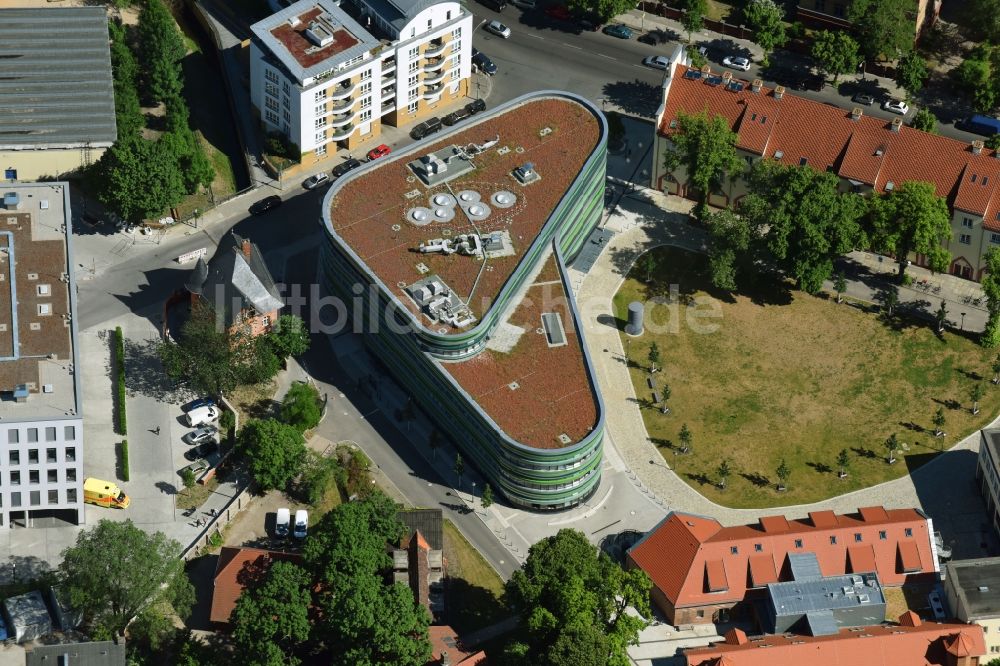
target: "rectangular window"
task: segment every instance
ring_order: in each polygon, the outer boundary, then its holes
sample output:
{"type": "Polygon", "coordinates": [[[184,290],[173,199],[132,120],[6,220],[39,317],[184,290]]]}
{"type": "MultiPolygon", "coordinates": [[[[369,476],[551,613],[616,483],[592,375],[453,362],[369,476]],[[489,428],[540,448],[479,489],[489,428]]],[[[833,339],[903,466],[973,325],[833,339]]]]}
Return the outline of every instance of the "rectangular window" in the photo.
{"type": "Polygon", "coordinates": [[[461,27],[460,27],[453,29],[451,33],[451,37],[454,41],[455,40],[459,39],[461,36],[461,27]]]}
{"type": "Polygon", "coordinates": [[[56,427],[45,427],[45,441],[50,442],[57,441],[56,427]]]}
{"type": "Polygon", "coordinates": [[[359,94],[364,95],[371,92],[372,88],[371,82],[367,82],[362,84],[359,91],[359,94]]]}
{"type": "Polygon", "coordinates": [[[75,441],[75,426],[64,426],[64,441],[75,441]]]}
{"type": "Polygon", "coordinates": [[[58,499],[58,490],[54,489],[48,491],[48,504],[51,505],[58,504],[59,500],[58,499]]]}
{"type": "Polygon", "coordinates": [[[320,102],[327,99],[328,92],[327,88],[319,91],[315,92],[314,97],[314,102],[320,102]]]}
{"type": "Polygon", "coordinates": [[[360,107],[361,109],[365,109],[371,106],[371,97],[370,95],[361,99],[360,107]]]}
{"type": "Polygon", "coordinates": [[[278,82],[279,78],[276,72],[267,68],[265,71],[265,76],[266,80],[276,83],[278,82]]]}
{"type": "MultiPolygon", "coordinates": [[[[418,102],[411,102],[407,108],[408,112],[412,114],[416,112],[418,108],[418,102]]],[[[414,99],[416,96],[416,91],[411,91],[411,98],[409,99],[414,99]]]]}
{"type": "Polygon", "coordinates": [[[905,528],[904,533],[905,537],[912,537],[913,533],[911,528],[905,528]]]}
{"type": "Polygon", "coordinates": [[[265,96],[265,104],[266,108],[275,111],[279,110],[279,105],[276,99],[269,96],[265,96]]]}
{"type": "Polygon", "coordinates": [[[75,462],[76,460],[75,451],[75,447],[67,447],[65,451],[65,462],[75,462]]]}
{"type": "Polygon", "coordinates": [[[33,485],[37,485],[40,481],[40,477],[39,470],[29,470],[29,484],[33,485]]]}
{"type": "Polygon", "coordinates": [[[315,107],[314,111],[314,115],[318,116],[323,115],[327,112],[327,105],[322,104],[315,107]]]}
{"type": "Polygon", "coordinates": [[[282,89],[285,95],[290,95],[290,86],[288,82],[283,80],[282,85],[282,89]]]}
{"type": "Polygon", "coordinates": [[[285,123],[290,123],[290,113],[287,111],[283,111],[283,116],[285,123]]]}
{"type": "Polygon", "coordinates": [[[46,448],[46,459],[47,463],[53,463],[57,462],[57,449],[53,448],[46,448]]]}
{"type": "Polygon", "coordinates": [[[28,428],[27,431],[28,442],[33,443],[38,441],[38,428],[28,428]]]}
{"type": "Polygon", "coordinates": [[[450,22],[451,18],[452,13],[450,10],[446,12],[446,20],[450,22]]]}
{"type": "Polygon", "coordinates": [[[21,492],[12,492],[11,495],[11,507],[21,507],[21,492]]]}
{"type": "Polygon", "coordinates": [[[21,483],[21,477],[19,471],[12,471],[10,474],[10,485],[15,486],[19,486],[21,483]]]}
{"type": "Polygon", "coordinates": [[[20,452],[15,450],[9,452],[9,465],[20,465],[20,452]]]}
{"type": "Polygon", "coordinates": [[[763,548],[762,549],[762,544],[758,543],[754,544],[755,552],[762,552],[763,548]]]}
{"type": "Polygon", "coordinates": [[[30,506],[39,506],[41,503],[41,496],[40,491],[30,491],[29,496],[29,502],[30,506]]]}
{"type": "Polygon", "coordinates": [[[738,547],[736,546],[731,546],[730,549],[732,555],[737,555],[738,553],[738,547]]]}
{"type": "Polygon", "coordinates": [[[831,545],[836,545],[837,543],[837,538],[834,534],[834,536],[830,536],[829,539],[831,545]]]}
{"type": "Polygon", "coordinates": [[[415,58],[418,55],[419,51],[419,47],[412,47],[409,51],[407,56],[411,59],[415,58]]]}
{"type": "Polygon", "coordinates": [[[289,97],[286,95],[282,97],[282,103],[283,105],[287,110],[290,106],[290,101],[289,97]]]}
{"type": "Polygon", "coordinates": [[[327,136],[325,131],[320,132],[316,133],[315,137],[315,141],[316,143],[320,143],[326,140],[327,136]]]}
{"type": "Polygon", "coordinates": [[[276,98],[278,95],[278,86],[271,84],[265,84],[265,93],[270,96],[276,98]]]}
{"type": "Polygon", "coordinates": [[[74,487],[70,489],[67,489],[66,494],[66,501],[69,503],[73,503],[77,502],[77,491],[74,487]]]}
{"type": "Polygon", "coordinates": [[[270,111],[265,112],[265,117],[268,122],[274,125],[278,125],[278,117],[275,112],[270,111]]]}
{"type": "Polygon", "coordinates": [[[887,532],[883,530],[879,530],[879,539],[882,540],[886,540],[887,538],[887,532]]]}
{"type": "Polygon", "coordinates": [[[75,468],[66,468],[66,482],[75,482],[77,477],[75,468]]]}
{"type": "Polygon", "coordinates": [[[327,124],[327,119],[325,118],[316,118],[314,124],[316,129],[322,128],[326,126],[327,124]]]}
{"type": "Polygon", "coordinates": [[[15,429],[10,429],[12,430],[8,430],[8,444],[17,444],[19,441],[19,430],[15,429]]]}
{"type": "Polygon", "coordinates": [[[860,533],[856,533],[855,532],[854,537],[855,542],[862,542],[862,534],[860,533]]]}
{"type": "Polygon", "coordinates": [[[58,470],[54,469],[49,469],[51,470],[47,470],[47,483],[58,483],[58,470]]]}
{"type": "Polygon", "coordinates": [[[408,77],[407,82],[407,87],[411,87],[417,84],[419,78],[418,75],[413,75],[408,77]]]}
{"type": "Polygon", "coordinates": [[[971,235],[969,234],[961,234],[959,239],[959,243],[969,245],[971,244],[971,235]]]}
{"type": "Polygon", "coordinates": [[[28,464],[38,464],[39,460],[39,453],[37,449],[29,449],[28,454],[28,464]]]}
{"type": "Polygon", "coordinates": [[[409,63],[408,73],[413,74],[415,71],[416,73],[419,68],[419,62],[417,61],[413,61],[409,63]]]}
{"type": "Polygon", "coordinates": [[[460,75],[460,70],[456,69],[453,69],[451,73],[451,77],[450,75],[451,80],[455,80],[459,79],[460,75]]]}
{"type": "Polygon", "coordinates": [[[318,146],[315,152],[316,155],[325,155],[327,151],[326,144],[325,144],[318,146]]]}
{"type": "Polygon", "coordinates": [[[972,219],[967,217],[963,217],[962,222],[962,226],[966,228],[972,228],[973,226],[973,221],[972,219]]]}
{"type": "Polygon", "coordinates": [[[371,120],[372,114],[371,110],[365,110],[360,114],[359,118],[359,122],[366,122],[371,120]]]}
{"type": "Polygon", "coordinates": [[[361,75],[361,79],[362,81],[370,79],[372,75],[372,70],[368,69],[363,71],[361,75]]]}
{"type": "Polygon", "coordinates": [[[803,547],[803,543],[802,539],[795,539],[794,542],[794,547],[798,549],[800,549],[803,547]]]}
{"type": "Polygon", "coordinates": [[[462,44],[460,40],[457,40],[452,43],[451,49],[452,47],[452,52],[460,52],[462,47],[462,44]]]}
{"type": "Polygon", "coordinates": [[[429,31],[432,27],[432,19],[428,19],[427,22],[427,28],[429,31]]]}
{"type": "Polygon", "coordinates": [[[1000,244],[1000,233],[991,233],[990,242],[993,244],[1000,244]]]}

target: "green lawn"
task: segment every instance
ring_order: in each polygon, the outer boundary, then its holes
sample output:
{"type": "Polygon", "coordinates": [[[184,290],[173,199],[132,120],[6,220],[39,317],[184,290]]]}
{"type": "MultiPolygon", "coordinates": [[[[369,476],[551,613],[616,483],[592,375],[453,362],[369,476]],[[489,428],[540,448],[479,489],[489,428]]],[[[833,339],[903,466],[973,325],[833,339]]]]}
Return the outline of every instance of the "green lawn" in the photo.
{"type": "Polygon", "coordinates": [[[450,521],[444,520],[444,556],[447,562],[448,589],[447,594],[447,606],[450,623],[460,635],[489,626],[506,618],[508,614],[499,601],[503,588],[503,581],[496,572],[464,537],[450,521]]]}
{"type": "Polygon", "coordinates": [[[989,382],[995,350],[984,350],[969,339],[948,333],[939,339],[927,326],[904,320],[890,322],[830,298],[770,287],[752,296],[714,293],[707,280],[705,257],[671,248],[653,250],[659,261],[652,284],[646,285],[631,275],[614,299],[615,313],[622,321],[629,301],[647,301],[647,333],[630,341],[631,375],[649,436],[680,477],[716,503],[734,507],[767,507],[816,501],[901,476],[934,457],[942,445],[948,446],[987,423],[1000,408],[1000,389],[989,382]],[[671,283],[678,283],[682,300],[711,293],[720,305],[721,318],[700,321],[717,324],[717,332],[696,334],[687,323],[684,304],[679,307],[680,326],[672,333],[667,305],[651,306],[649,299],[667,294],[671,283]],[[647,369],[649,344],[655,340],[661,352],[663,370],[653,375],[658,387],[668,382],[672,391],[668,416],[651,404],[647,369]],[[884,442],[892,432],[908,447],[893,465],[887,464],[884,442]],[[970,414],[969,390],[978,380],[986,389],[978,417],[970,414]],[[939,407],[945,408],[947,438],[933,438],[932,417],[939,407]],[[676,454],[681,424],[687,424],[693,436],[690,454],[676,454]],[[835,460],[843,448],[851,455],[848,478],[839,480],[835,460]],[[791,470],[786,491],[778,493],[776,469],[783,458],[791,470]],[[717,468],[724,458],[731,468],[727,490],[719,490],[717,468]],[[658,324],[665,332],[653,333],[658,324]]]}

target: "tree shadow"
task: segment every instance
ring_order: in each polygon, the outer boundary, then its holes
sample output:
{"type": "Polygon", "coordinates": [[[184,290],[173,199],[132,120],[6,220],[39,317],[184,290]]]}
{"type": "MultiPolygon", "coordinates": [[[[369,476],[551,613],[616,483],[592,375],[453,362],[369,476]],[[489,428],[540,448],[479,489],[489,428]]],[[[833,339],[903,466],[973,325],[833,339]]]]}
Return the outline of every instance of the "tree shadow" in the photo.
{"type": "Polygon", "coordinates": [[[864,447],[851,447],[851,451],[858,457],[867,459],[872,460],[881,458],[876,452],[871,449],[864,447]]]}
{"type": "Polygon", "coordinates": [[[690,473],[685,473],[685,477],[697,483],[701,486],[708,485],[715,486],[716,482],[708,477],[705,473],[692,473],[688,472],[690,473]]]}
{"type": "Polygon", "coordinates": [[[676,453],[679,449],[670,439],[656,438],[652,437],[648,440],[658,448],[656,449],[665,448],[672,451],[676,453]]]}
{"type": "Polygon", "coordinates": [[[826,463],[810,461],[805,464],[814,469],[817,473],[824,474],[829,474],[834,470],[826,463]]]}
{"type": "Polygon", "coordinates": [[[767,487],[771,484],[769,478],[758,472],[749,473],[740,471],[739,476],[757,488],[762,488],[767,487]]]}
{"type": "Polygon", "coordinates": [[[447,509],[454,511],[462,515],[466,515],[472,513],[473,509],[465,504],[452,503],[444,502],[443,501],[438,503],[447,509]]]}
{"type": "Polygon", "coordinates": [[[174,495],[178,493],[178,489],[175,485],[168,482],[162,481],[158,481],[153,485],[161,492],[167,495],[174,495]]]}
{"type": "Polygon", "coordinates": [[[171,403],[179,403],[191,398],[193,394],[186,388],[166,375],[163,369],[159,353],[160,340],[153,338],[143,340],[126,340],[125,347],[126,387],[129,394],[150,397],[162,402],[171,403]]]}
{"type": "Polygon", "coordinates": [[[602,91],[607,101],[622,109],[625,113],[647,117],[654,115],[661,101],[660,88],[639,79],[631,81],[620,81],[605,83],[602,91]]]}
{"type": "Polygon", "coordinates": [[[460,636],[493,625],[508,615],[508,611],[492,591],[461,578],[448,576],[445,580],[445,603],[448,622],[460,636]]]}
{"type": "Polygon", "coordinates": [[[248,416],[255,419],[264,419],[276,416],[279,412],[281,403],[271,398],[263,398],[252,403],[245,403],[240,405],[248,416]]]}
{"type": "Polygon", "coordinates": [[[933,402],[949,410],[959,410],[962,408],[960,402],[954,399],[946,399],[932,398],[933,402]]]}
{"type": "Polygon", "coordinates": [[[653,46],[675,42],[680,42],[682,37],[678,32],[666,27],[661,27],[645,32],[637,38],[639,42],[653,46]]]}
{"type": "Polygon", "coordinates": [[[956,368],[956,372],[973,381],[981,381],[985,378],[979,372],[972,370],[968,370],[964,368],[956,368]]]}
{"type": "Polygon", "coordinates": [[[899,425],[905,428],[910,431],[918,433],[923,433],[928,432],[927,428],[916,423],[912,421],[907,422],[899,422],[899,425]]]}

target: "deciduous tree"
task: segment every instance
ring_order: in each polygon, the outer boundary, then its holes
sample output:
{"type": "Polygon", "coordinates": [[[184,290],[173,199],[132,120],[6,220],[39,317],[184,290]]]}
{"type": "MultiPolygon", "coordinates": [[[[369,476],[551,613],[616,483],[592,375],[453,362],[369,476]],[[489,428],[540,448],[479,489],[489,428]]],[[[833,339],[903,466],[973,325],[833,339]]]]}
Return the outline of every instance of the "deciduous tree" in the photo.
{"type": "Polygon", "coordinates": [[[771,51],[776,47],[783,45],[787,40],[784,25],[785,9],[773,0],[749,0],[743,10],[744,18],[748,27],[754,31],[754,40],[763,50],[765,54],[765,65],[771,51]]]}
{"type": "Polygon", "coordinates": [[[302,433],[318,425],[322,415],[322,410],[318,391],[312,383],[300,382],[292,385],[283,399],[281,407],[281,417],[284,422],[294,427],[302,433]]]}
{"type": "Polygon", "coordinates": [[[493,491],[491,486],[488,482],[484,487],[481,497],[481,505],[484,510],[488,509],[494,502],[494,498],[493,491]]]}
{"type": "Polygon", "coordinates": [[[843,295],[846,292],[847,286],[846,278],[841,270],[834,276],[834,288],[837,294],[837,302],[838,304],[842,303],[843,295]]]}
{"type": "Polygon", "coordinates": [[[269,339],[280,357],[299,357],[309,349],[310,343],[309,330],[302,318],[296,315],[287,314],[280,316],[269,334],[269,339]]]}
{"type": "Polygon", "coordinates": [[[951,222],[947,204],[944,198],[936,195],[934,184],[925,182],[907,181],[898,188],[871,201],[871,224],[870,237],[873,247],[877,250],[894,254],[899,264],[898,277],[902,281],[908,262],[908,256],[912,251],[924,255],[933,271],[942,272],[946,270],[950,259],[950,252],[941,244],[951,238],[951,222]]]}
{"type": "Polygon", "coordinates": [[[895,78],[896,83],[907,92],[907,99],[912,99],[923,87],[928,75],[927,67],[923,58],[917,51],[910,51],[899,58],[896,69],[895,78]]]}
{"type": "Polygon", "coordinates": [[[687,41],[691,43],[691,37],[693,33],[701,30],[704,26],[704,18],[708,11],[708,5],[707,0],[679,0],[678,4],[684,13],[682,14],[681,23],[687,34],[687,41]]]}
{"type": "Polygon", "coordinates": [[[567,8],[573,13],[579,15],[592,15],[598,18],[602,22],[607,22],[614,17],[627,12],[635,8],[635,4],[630,0],[567,0],[567,8]]]}
{"type": "Polygon", "coordinates": [[[75,544],[63,551],[59,572],[72,606],[84,610],[88,619],[114,632],[123,631],[131,619],[144,610],[161,602],[172,604],[176,612],[184,619],[190,614],[194,591],[184,572],[183,560],[179,558],[182,546],[160,532],[148,533],[137,527],[128,519],[121,522],[102,519],[94,527],[78,532],[75,544]]]}
{"type": "Polygon", "coordinates": [[[839,477],[843,478],[847,476],[847,472],[850,462],[850,456],[847,449],[842,449],[838,454],[836,462],[839,469],[839,477]]]}
{"type": "Polygon", "coordinates": [[[719,188],[725,176],[734,176],[743,172],[744,164],[736,153],[737,135],[730,128],[728,120],[719,115],[709,118],[707,112],[702,111],[694,115],[678,112],[676,132],[670,135],[671,146],[665,151],[664,162],[667,169],[671,171],[684,166],[689,182],[696,188],[699,198],[699,217],[705,217],[709,194],[719,188]]]}
{"type": "Polygon", "coordinates": [[[981,281],[981,285],[985,296],[988,315],[987,323],[980,337],[981,344],[985,347],[991,348],[1000,345],[1000,249],[992,246],[985,255],[985,272],[981,281]]]}
{"type": "Polygon", "coordinates": [[[306,456],[305,442],[301,433],[296,427],[270,419],[251,419],[240,429],[237,439],[238,446],[246,457],[252,476],[263,491],[286,488],[290,480],[300,472],[306,456]]]}
{"type": "Polygon", "coordinates": [[[687,453],[690,451],[693,439],[691,432],[686,423],[681,426],[678,436],[681,446],[681,453],[687,453]]]}
{"type": "Polygon", "coordinates": [[[892,59],[913,49],[916,31],[916,26],[912,17],[914,9],[911,0],[853,0],[848,6],[848,19],[853,23],[858,34],[861,49],[868,59],[874,60],[881,56],[892,59]]]}
{"type": "Polygon", "coordinates": [[[759,230],[751,228],[749,219],[745,216],[736,213],[731,209],[727,208],[709,216],[707,220],[710,232],[709,253],[709,262],[711,281],[715,287],[729,291],[736,291],[741,275],[753,268],[756,252],[756,247],[760,241],[759,230]]]}
{"type": "Polygon", "coordinates": [[[787,489],[787,482],[791,475],[791,471],[784,459],[781,459],[779,465],[776,470],[776,474],[779,480],[778,489],[783,490],[787,489]]]}
{"type": "Polygon", "coordinates": [[[892,433],[884,442],[884,446],[887,451],[887,460],[888,464],[893,464],[895,461],[894,453],[899,449],[899,442],[896,433],[892,433]]]}
{"type": "Polygon", "coordinates": [[[979,402],[982,398],[985,392],[982,383],[976,382],[970,389],[969,396],[972,403],[972,414],[975,415],[979,413],[979,402]]]}
{"type": "Polygon", "coordinates": [[[935,437],[941,437],[945,434],[943,430],[946,420],[943,408],[939,407],[933,416],[934,434],[935,437]]]}
{"type": "Polygon", "coordinates": [[[295,653],[297,646],[309,638],[311,627],[309,614],[312,600],[310,575],[306,570],[291,562],[275,561],[262,579],[245,587],[232,613],[233,639],[239,660],[249,666],[293,666],[302,662],[295,653]]]}
{"type": "Polygon", "coordinates": [[[731,470],[727,460],[723,460],[719,465],[717,469],[717,474],[719,478],[719,484],[720,488],[725,489],[727,484],[728,477],[730,476],[731,470]]]}
{"type": "Polygon", "coordinates": [[[655,341],[651,343],[648,353],[648,359],[650,372],[656,372],[661,359],[660,351],[656,342],[655,341]]]}
{"type": "Polygon", "coordinates": [[[910,123],[913,128],[933,134],[937,134],[937,119],[933,112],[926,108],[919,108],[915,114],[910,123]]]}
{"type": "Polygon", "coordinates": [[[835,83],[841,75],[853,72],[857,69],[860,60],[858,43],[846,32],[839,30],[835,31],[820,31],[814,39],[811,54],[820,69],[834,77],[835,83]]]}

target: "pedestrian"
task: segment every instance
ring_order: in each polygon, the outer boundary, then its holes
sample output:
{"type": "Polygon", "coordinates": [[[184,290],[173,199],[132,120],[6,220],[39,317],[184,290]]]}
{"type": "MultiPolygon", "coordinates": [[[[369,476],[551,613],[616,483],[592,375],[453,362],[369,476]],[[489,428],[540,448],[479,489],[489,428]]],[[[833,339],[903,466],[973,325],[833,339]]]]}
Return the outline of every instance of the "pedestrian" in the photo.
{"type": "Polygon", "coordinates": [[[217,516],[217,512],[216,509],[212,508],[211,507],[210,512],[211,517],[215,518],[217,516]]]}
{"type": "Polygon", "coordinates": [[[160,426],[156,426],[156,427],[154,430],[155,435],[159,436],[160,434],[160,426]]]}

